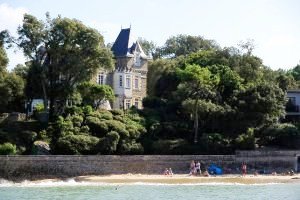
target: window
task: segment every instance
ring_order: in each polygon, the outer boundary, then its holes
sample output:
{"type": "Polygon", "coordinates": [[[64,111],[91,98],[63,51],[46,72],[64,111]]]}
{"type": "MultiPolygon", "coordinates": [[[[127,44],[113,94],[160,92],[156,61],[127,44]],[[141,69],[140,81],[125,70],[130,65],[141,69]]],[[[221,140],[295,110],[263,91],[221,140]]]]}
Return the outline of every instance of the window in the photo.
{"type": "Polygon", "coordinates": [[[288,102],[292,104],[293,105],[297,104],[296,103],[296,97],[288,97],[288,102]]]}
{"type": "Polygon", "coordinates": [[[130,75],[126,75],[126,86],[125,87],[130,89],[131,87],[131,80],[130,75]]]}
{"type": "Polygon", "coordinates": [[[100,73],[98,76],[98,84],[103,85],[104,83],[104,73],[100,73]]]}
{"type": "Polygon", "coordinates": [[[140,53],[138,52],[135,57],[135,64],[136,66],[140,66],[141,64],[141,62],[140,53]]]}
{"type": "Polygon", "coordinates": [[[122,87],[123,85],[123,78],[121,74],[119,77],[119,86],[122,87]]]}
{"type": "Polygon", "coordinates": [[[128,109],[131,107],[131,103],[130,99],[126,99],[125,102],[125,108],[128,109]]]}
{"type": "Polygon", "coordinates": [[[136,98],[134,104],[135,107],[138,108],[139,108],[139,99],[136,98]]]}
{"type": "Polygon", "coordinates": [[[139,78],[137,77],[135,77],[134,83],[134,87],[135,89],[139,89],[139,78]]]}

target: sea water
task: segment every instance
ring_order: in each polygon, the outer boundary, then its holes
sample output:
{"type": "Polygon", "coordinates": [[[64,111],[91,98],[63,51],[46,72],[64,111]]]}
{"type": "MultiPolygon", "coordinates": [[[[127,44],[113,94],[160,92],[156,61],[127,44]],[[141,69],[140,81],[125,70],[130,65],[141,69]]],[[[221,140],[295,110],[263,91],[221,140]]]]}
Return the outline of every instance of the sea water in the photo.
{"type": "Polygon", "coordinates": [[[78,183],[73,180],[58,182],[49,182],[37,183],[29,182],[15,183],[4,181],[0,182],[0,200],[61,200],[97,200],[101,199],[106,200],[114,200],[118,199],[133,200],[154,200],[158,199],[169,200],[191,199],[204,200],[208,199],[213,200],[296,200],[300,200],[300,183],[287,183],[275,184],[277,183],[247,185],[231,183],[216,183],[194,184],[149,184],[142,183],[120,184],[94,183],[78,183]]]}

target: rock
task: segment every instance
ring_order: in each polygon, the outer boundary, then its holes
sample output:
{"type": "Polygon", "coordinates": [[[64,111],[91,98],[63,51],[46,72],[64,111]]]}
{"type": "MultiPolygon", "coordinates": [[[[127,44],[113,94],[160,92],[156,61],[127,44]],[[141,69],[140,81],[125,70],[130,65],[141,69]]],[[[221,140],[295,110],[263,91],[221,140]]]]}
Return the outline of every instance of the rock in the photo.
{"type": "Polygon", "coordinates": [[[50,147],[48,143],[43,141],[35,141],[33,145],[33,154],[36,155],[50,155],[50,149],[51,151],[50,147]]]}

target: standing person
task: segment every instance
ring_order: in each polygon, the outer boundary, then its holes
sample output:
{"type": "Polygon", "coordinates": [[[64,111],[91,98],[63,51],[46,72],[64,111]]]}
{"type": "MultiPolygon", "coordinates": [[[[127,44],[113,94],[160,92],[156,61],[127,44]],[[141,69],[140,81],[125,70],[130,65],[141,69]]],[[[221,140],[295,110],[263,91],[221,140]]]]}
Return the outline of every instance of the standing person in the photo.
{"type": "Polygon", "coordinates": [[[195,163],[193,159],[190,164],[190,175],[191,175],[195,174],[195,163]]]}
{"type": "Polygon", "coordinates": [[[247,170],[247,168],[246,163],[242,163],[242,175],[245,176],[246,176],[247,170]]]}
{"type": "Polygon", "coordinates": [[[172,170],[173,169],[169,168],[169,175],[172,176],[173,174],[172,170]]]}
{"type": "Polygon", "coordinates": [[[201,165],[199,161],[198,160],[195,166],[196,168],[196,174],[202,175],[201,174],[201,165]]]}

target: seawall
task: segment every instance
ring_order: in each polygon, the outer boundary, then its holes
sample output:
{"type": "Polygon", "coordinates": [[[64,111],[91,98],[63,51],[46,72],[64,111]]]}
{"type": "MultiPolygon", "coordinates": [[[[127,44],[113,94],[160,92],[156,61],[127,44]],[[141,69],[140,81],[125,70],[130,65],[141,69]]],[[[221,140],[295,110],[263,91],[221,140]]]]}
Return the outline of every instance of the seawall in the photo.
{"type": "Polygon", "coordinates": [[[139,173],[144,174],[161,174],[165,168],[172,168],[174,173],[188,173],[191,160],[201,161],[201,168],[204,169],[213,163],[222,167],[226,173],[238,173],[242,162],[246,162],[250,173],[256,170],[268,173],[273,171],[282,172],[293,169],[297,171],[300,166],[300,151],[237,151],[235,155],[124,155],[120,156],[114,155],[61,155],[39,156],[0,156],[0,178],[15,180],[33,179],[54,178],[64,178],[85,175],[98,175],[121,174],[131,173],[135,174],[139,173]]]}

